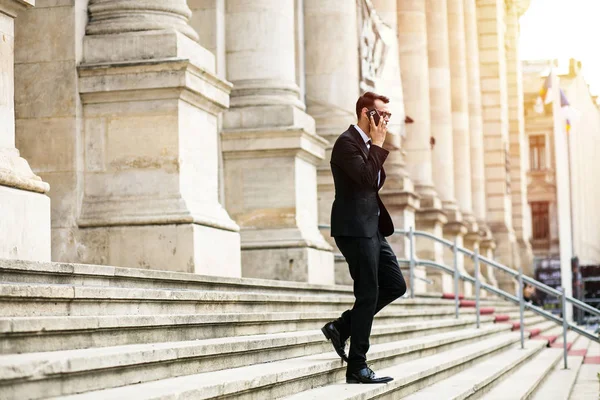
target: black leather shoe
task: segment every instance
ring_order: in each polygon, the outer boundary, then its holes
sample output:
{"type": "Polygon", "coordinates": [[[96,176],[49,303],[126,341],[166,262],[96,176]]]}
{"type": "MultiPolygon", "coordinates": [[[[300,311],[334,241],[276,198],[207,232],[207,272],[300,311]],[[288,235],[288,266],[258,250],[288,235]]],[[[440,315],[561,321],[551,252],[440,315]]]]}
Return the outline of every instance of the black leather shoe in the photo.
{"type": "Polygon", "coordinates": [[[391,381],[394,379],[391,377],[376,377],[375,373],[370,369],[370,368],[366,367],[358,371],[350,373],[347,373],[346,378],[346,383],[356,383],[371,384],[386,383],[391,381]]]}
{"type": "Polygon", "coordinates": [[[344,361],[348,362],[347,356],[345,352],[346,342],[348,338],[341,338],[340,333],[333,322],[328,322],[321,330],[327,339],[330,340],[336,352],[344,361]]]}

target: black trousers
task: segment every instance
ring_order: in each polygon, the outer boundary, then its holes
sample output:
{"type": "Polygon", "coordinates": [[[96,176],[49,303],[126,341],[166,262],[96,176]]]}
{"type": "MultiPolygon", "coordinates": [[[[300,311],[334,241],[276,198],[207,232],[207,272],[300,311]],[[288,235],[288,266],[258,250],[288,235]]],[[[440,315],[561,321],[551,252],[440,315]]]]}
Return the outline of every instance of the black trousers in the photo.
{"type": "Polygon", "coordinates": [[[353,288],[356,300],[352,309],[345,311],[335,323],[342,337],[351,337],[351,342],[349,354],[348,371],[353,372],[366,367],[366,354],[370,346],[369,339],[374,316],[387,305],[404,294],[406,290],[406,284],[401,272],[395,255],[384,236],[379,233],[370,238],[356,237],[335,237],[336,244],[345,258],[349,266],[349,270],[354,282],[353,288]]]}

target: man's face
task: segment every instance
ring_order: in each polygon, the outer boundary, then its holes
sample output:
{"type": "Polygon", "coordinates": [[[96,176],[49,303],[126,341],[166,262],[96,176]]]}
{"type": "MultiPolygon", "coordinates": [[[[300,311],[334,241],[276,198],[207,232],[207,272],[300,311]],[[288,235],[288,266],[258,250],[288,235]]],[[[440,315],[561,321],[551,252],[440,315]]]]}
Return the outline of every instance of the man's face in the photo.
{"type": "Polygon", "coordinates": [[[386,124],[388,124],[391,117],[391,114],[388,107],[388,104],[386,104],[382,101],[378,99],[376,99],[374,105],[379,114],[384,120],[386,124]]]}

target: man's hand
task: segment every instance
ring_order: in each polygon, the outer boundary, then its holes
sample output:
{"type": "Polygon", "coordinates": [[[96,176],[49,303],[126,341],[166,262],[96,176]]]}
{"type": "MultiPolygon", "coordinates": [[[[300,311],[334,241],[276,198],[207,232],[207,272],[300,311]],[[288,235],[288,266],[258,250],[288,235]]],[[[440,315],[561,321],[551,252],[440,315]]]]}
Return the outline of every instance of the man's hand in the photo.
{"type": "Polygon", "coordinates": [[[384,118],[380,118],[379,125],[376,125],[372,116],[370,116],[370,133],[373,144],[382,147],[387,133],[387,125],[384,120],[384,118]]]}

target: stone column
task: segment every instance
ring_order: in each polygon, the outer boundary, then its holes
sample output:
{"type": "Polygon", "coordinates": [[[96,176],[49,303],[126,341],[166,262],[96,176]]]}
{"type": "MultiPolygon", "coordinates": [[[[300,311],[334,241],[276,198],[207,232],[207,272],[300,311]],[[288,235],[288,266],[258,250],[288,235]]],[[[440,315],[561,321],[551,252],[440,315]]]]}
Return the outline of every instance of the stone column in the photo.
{"type": "Polygon", "coordinates": [[[507,5],[506,42],[507,69],[509,112],[510,160],[510,167],[512,202],[512,220],[518,244],[520,262],[525,273],[533,277],[533,253],[530,241],[531,237],[531,224],[530,211],[527,199],[528,146],[525,135],[524,118],[523,78],[519,56],[519,17],[524,10],[519,9],[517,1],[507,5]]]}
{"type": "MultiPolygon", "coordinates": [[[[477,19],[476,13],[475,0],[464,0],[465,36],[467,67],[469,114],[471,172],[471,193],[473,213],[479,229],[475,232],[469,232],[464,239],[464,243],[467,248],[473,249],[479,246],[481,251],[488,251],[492,241],[491,232],[486,222],[486,202],[484,160],[483,127],[480,76],[477,19]]],[[[466,259],[466,270],[473,274],[473,264],[470,259],[466,259]]]]}
{"type": "Polygon", "coordinates": [[[83,60],[79,68],[79,89],[84,106],[85,186],[79,226],[87,231],[85,245],[96,249],[95,257],[111,265],[152,268],[225,276],[241,276],[238,228],[218,201],[218,183],[217,115],[228,106],[231,85],[216,76],[214,55],[196,43],[197,33],[186,23],[191,14],[185,0],[170,1],[152,0],[141,2],[133,9],[131,3],[115,0],[89,0],[89,19],[83,44],[83,60]]]}
{"type": "MultiPolygon", "coordinates": [[[[381,198],[390,213],[396,229],[408,230],[415,225],[415,212],[419,207],[419,199],[415,192],[413,183],[406,170],[405,153],[402,144],[403,136],[406,130],[405,119],[404,97],[398,53],[397,0],[373,0],[372,3],[378,16],[383,23],[381,33],[387,42],[388,52],[381,75],[375,82],[376,91],[389,97],[390,101],[389,107],[393,115],[388,126],[388,133],[384,147],[390,151],[385,164],[386,176],[386,182],[380,193],[381,198]]],[[[394,235],[387,239],[398,257],[405,259],[409,258],[409,244],[406,236],[394,235]]],[[[415,279],[415,293],[426,291],[425,282],[419,279],[415,279]]],[[[415,272],[416,276],[425,277],[426,273],[424,267],[418,267],[415,272]]],[[[401,265],[404,276],[408,279],[408,265],[401,265]]]]}
{"type": "MultiPolygon", "coordinates": [[[[416,229],[426,231],[438,236],[443,236],[442,226],[447,222],[447,218],[442,209],[442,203],[434,188],[432,166],[432,152],[430,143],[431,133],[431,117],[429,83],[426,5],[426,1],[397,1],[399,56],[406,112],[415,122],[407,126],[407,135],[405,145],[407,156],[407,169],[414,182],[416,191],[420,196],[420,206],[416,216],[416,229]]],[[[417,253],[420,258],[443,262],[443,248],[433,242],[422,239],[417,242],[417,253]]],[[[450,291],[452,287],[452,278],[443,275],[439,275],[431,289],[435,291],[450,291]]]]}
{"type": "Polygon", "coordinates": [[[15,119],[14,96],[15,81],[14,64],[15,38],[15,19],[18,13],[34,5],[32,0],[2,0],[0,4],[0,211],[0,258],[19,259],[42,261],[49,261],[51,256],[50,200],[45,194],[49,189],[49,185],[33,173],[27,161],[21,157],[15,145],[15,119]]]}
{"type": "MultiPolygon", "coordinates": [[[[331,209],[335,193],[330,167],[331,149],[338,136],[352,124],[356,123],[355,104],[359,94],[359,69],[358,38],[356,34],[357,20],[357,6],[352,2],[304,0],[304,32],[308,32],[304,39],[305,53],[306,106],[308,112],[315,120],[317,134],[328,141],[325,156],[317,167],[318,197],[318,224],[330,225],[331,209]],[[340,25],[329,24],[333,20],[342,20],[347,22],[340,25]]],[[[341,284],[353,284],[344,258],[339,258],[335,264],[335,282],[341,284]]],[[[332,247],[339,253],[334,241],[329,234],[329,229],[323,229],[322,233],[332,247]]]]}
{"type": "MultiPolygon", "coordinates": [[[[480,69],[481,78],[483,118],[487,216],[488,225],[492,231],[496,244],[495,255],[498,261],[512,268],[516,268],[517,256],[516,238],[512,225],[512,209],[510,193],[510,176],[507,162],[509,137],[508,124],[508,99],[506,57],[504,36],[505,28],[505,17],[504,0],[481,0],[476,2],[479,37],[480,69]]],[[[501,288],[514,293],[515,281],[505,274],[497,273],[496,276],[501,288]]]]}
{"type": "MultiPolygon", "coordinates": [[[[427,34],[431,120],[431,135],[435,140],[432,151],[433,177],[435,188],[441,199],[443,208],[448,217],[448,221],[443,228],[444,237],[451,241],[457,240],[462,246],[462,238],[466,232],[466,227],[462,220],[462,214],[459,210],[455,199],[453,134],[452,119],[452,97],[448,32],[447,0],[426,0],[427,18],[427,34]]],[[[453,266],[453,252],[444,251],[444,261],[446,265],[453,266]]],[[[464,273],[464,266],[462,254],[460,253],[458,263],[459,270],[464,273]]],[[[431,270],[430,274],[440,275],[439,279],[447,279],[446,274],[442,272],[431,270]]]]}
{"type": "Polygon", "coordinates": [[[215,58],[217,75],[224,79],[226,75],[225,31],[225,0],[186,0],[192,14],[188,24],[198,33],[199,38],[198,43],[207,50],[214,54],[215,58]]]}
{"type": "Polygon", "coordinates": [[[223,146],[226,204],[228,210],[241,227],[243,275],[249,277],[328,283],[334,283],[333,250],[318,230],[317,167],[324,158],[328,141],[315,134],[315,120],[304,112],[305,106],[296,81],[296,69],[295,9],[293,0],[259,0],[255,1],[227,0],[226,5],[226,24],[227,72],[227,76],[234,86],[231,96],[231,108],[224,117],[223,146]]]}
{"type": "Polygon", "coordinates": [[[454,170],[455,190],[458,204],[470,233],[477,231],[477,225],[472,210],[471,169],[468,88],[467,59],[465,39],[465,26],[463,0],[448,0],[448,32],[450,47],[450,63],[452,94],[452,122],[454,138],[454,152],[455,166],[454,170]]]}

